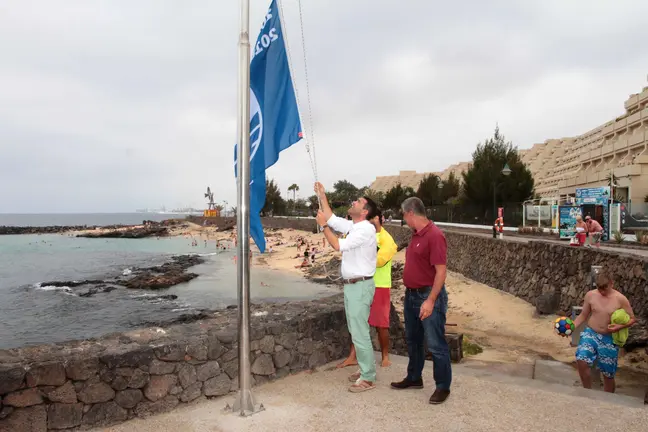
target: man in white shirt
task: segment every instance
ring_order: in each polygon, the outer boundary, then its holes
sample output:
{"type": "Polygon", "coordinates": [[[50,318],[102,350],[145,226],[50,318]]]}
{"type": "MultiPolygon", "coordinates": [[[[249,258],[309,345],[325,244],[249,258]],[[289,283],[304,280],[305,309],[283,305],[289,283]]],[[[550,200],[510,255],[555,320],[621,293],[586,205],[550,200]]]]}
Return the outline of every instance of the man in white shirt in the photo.
{"type": "Polygon", "coordinates": [[[375,203],[368,197],[361,197],[354,201],[348,211],[351,220],[338,217],[333,214],[321,183],[315,182],[315,191],[321,202],[322,209],[319,210],[316,218],[329,244],[336,250],[342,252],[341,275],[344,282],[344,296],[346,317],[349,331],[356,350],[360,371],[350,376],[349,380],[354,383],[348,390],[355,393],[363,392],[375,388],[376,370],[375,361],[368,320],[375,291],[374,277],[377,254],[376,229],[368,220],[376,216],[378,209],[375,203]],[[334,231],[347,235],[345,239],[339,239],[334,231]]]}

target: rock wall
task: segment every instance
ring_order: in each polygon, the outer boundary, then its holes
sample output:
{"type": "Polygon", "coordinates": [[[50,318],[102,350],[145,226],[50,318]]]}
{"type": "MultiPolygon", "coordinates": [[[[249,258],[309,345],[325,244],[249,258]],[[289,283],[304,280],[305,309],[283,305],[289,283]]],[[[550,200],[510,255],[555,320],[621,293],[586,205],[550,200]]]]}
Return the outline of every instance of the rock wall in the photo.
{"type": "MultiPolygon", "coordinates": [[[[134,417],[142,417],[166,411],[198,399],[222,396],[238,390],[237,309],[216,312],[208,319],[167,328],[151,328],[111,335],[94,340],[0,351],[0,432],[37,432],[84,429],[121,422],[134,417]]],[[[252,306],[251,353],[253,380],[256,384],[322,365],[339,358],[349,349],[350,341],[345,319],[342,296],[336,296],[309,302],[252,306]]]]}

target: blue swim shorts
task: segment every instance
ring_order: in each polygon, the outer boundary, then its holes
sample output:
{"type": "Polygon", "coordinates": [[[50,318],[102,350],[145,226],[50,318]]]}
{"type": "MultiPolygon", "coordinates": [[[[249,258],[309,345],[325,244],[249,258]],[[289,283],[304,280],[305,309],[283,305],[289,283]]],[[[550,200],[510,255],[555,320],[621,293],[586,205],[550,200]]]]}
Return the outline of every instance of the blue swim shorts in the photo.
{"type": "Polygon", "coordinates": [[[605,377],[610,378],[614,378],[617,369],[619,348],[614,343],[611,334],[599,334],[588,327],[581,333],[579,343],[576,352],[576,359],[585,362],[590,366],[598,359],[598,368],[605,377]]]}

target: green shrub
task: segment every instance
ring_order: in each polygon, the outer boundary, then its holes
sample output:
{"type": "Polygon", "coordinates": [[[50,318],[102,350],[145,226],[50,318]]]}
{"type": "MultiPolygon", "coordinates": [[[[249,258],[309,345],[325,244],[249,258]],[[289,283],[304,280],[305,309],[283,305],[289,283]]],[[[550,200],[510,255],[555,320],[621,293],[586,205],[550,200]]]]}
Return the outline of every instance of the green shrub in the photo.
{"type": "Polygon", "coordinates": [[[616,243],[620,244],[624,242],[624,235],[622,231],[618,231],[618,230],[613,233],[613,238],[616,243]]]}

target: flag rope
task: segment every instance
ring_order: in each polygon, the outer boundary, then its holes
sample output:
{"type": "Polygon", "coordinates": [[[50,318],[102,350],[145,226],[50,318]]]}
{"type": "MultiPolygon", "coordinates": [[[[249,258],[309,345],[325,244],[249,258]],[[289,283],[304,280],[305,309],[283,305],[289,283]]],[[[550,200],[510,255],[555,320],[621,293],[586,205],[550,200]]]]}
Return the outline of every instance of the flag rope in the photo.
{"type": "MultiPolygon", "coordinates": [[[[304,27],[303,11],[302,7],[301,0],[297,0],[298,6],[300,26],[302,54],[303,52],[304,73],[306,88],[306,92],[308,120],[307,134],[310,138],[305,140],[305,146],[309,159],[315,182],[319,181],[318,176],[315,146],[315,139],[310,87],[309,80],[307,60],[306,41],[304,27]]],[[[289,67],[291,70],[291,75],[294,76],[292,64],[293,65],[284,16],[283,0],[278,0],[279,4],[279,10],[284,37],[284,41],[288,58],[289,67]]],[[[322,264],[326,278],[334,282],[342,279],[341,274],[339,277],[333,278],[327,268],[323,261],[322,264]]],[[[300,106],[300,95],[297,86],[294,85],[295,96],[300,106]]],[[[319,208],[323,208],[319,195],[317,195],[319,208]]],[[[316,224],[318,231],[320,226],[316,224]]]]}

